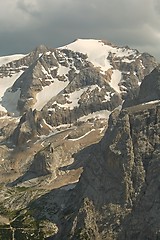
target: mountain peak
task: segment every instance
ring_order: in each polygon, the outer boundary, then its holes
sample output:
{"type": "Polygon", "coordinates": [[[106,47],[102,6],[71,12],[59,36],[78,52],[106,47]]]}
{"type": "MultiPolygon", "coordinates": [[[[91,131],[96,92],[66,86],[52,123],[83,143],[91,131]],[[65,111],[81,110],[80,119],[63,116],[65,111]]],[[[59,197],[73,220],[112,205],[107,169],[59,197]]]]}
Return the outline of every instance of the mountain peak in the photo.
{"type": "Polygon", "coordinates": [[[109,59],[111,57],[115,59],[120,59],[124,62],[128,62],[128,63],[134,60],[139,56],[141,55],[138,51],[133,49],[129,49],[128,47],[119,47],[115,45],[110,43],[107,41],[95,39],[78,39],[73,42],[69,44],[59,48],[60,50],[63,49],[67,49],[75,52],[79,52],[84,54],[87,55],[88,59],[93,65],[95,67],[100,68],[103,73],[105,74],[108,69],[112,68],[109,59]]]}
{"type": "Polygon", "coordinates": [[[40,44],[40,45],[36,47],[35,51],[39,53],[43,53],[47,51],[48,49],[48,47],[42,44],[40,44]]]}

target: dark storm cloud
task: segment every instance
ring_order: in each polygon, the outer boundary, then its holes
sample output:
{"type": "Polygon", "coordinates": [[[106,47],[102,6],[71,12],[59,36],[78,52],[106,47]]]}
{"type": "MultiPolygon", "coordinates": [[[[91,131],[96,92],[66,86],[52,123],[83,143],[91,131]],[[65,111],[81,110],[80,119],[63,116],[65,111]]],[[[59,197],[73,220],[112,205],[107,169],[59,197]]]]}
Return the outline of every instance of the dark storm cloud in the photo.
{"type": "Polygon", "coordinates": [[[37,3],[34,1],[30,2],[32,1],[21,0],[18,0],[17,3],[17,8],[18,8],[23,11],[25,12],[23,13],[29,14],[36,17],[36,15],[37,17],[40,13],[37,3]]]}
{"type": "Polygon", "coordinates": [[[142,51],[147,51],[156,56],[156,57],[160,57],[160,48],[159,44],[160,38],[160,4],[159,0],[111,0],[44,0],[5,0],[4,3],[1,3],[0,18],[1,23],[0,28],[0,46],[1,50],[0,54],[7,54],[15,52],[25,52],[29,51],[41,43],[48,45],[51,47],[57,47],[68,43],[72,41],[76,38],[89,38],[106,39],[114,43],[121,45],[128,45],[132,47],[137,48],[142,51]]]}

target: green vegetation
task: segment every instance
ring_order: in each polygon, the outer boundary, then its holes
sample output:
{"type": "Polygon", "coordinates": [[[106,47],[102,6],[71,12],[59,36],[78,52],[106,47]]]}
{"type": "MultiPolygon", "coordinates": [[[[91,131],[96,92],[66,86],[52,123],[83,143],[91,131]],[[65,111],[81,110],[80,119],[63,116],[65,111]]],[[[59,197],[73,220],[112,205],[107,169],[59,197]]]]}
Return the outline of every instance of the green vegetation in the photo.
{"type": "Polygon", "coordinates": [[[10,228],[9,229],[9,226],[7,230],[7,226],[3,225],[5,226],[0,226],[0,240],[11,240],[12,238],[12,232],[10,228]]]}

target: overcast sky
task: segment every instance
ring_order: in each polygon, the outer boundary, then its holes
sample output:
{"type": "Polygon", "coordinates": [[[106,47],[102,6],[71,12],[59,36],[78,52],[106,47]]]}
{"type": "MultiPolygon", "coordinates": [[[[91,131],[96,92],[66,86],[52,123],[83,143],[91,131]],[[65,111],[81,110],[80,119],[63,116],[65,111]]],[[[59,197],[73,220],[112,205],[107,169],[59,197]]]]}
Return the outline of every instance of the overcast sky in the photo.
{"type": "Polygon", "coordinates": [[[160,60],[160,0],[6,0],[0,2],[0,55],[5,55],[15,53],[25,53],[30,51],[40,44],[44,44],[50,47],[58,47],[71,42],[77,38],[87,38],[104,39],[121,46],[127,45],[131,47],[136,48],[141,51],[149,52],[150,53],[160,60]]]}

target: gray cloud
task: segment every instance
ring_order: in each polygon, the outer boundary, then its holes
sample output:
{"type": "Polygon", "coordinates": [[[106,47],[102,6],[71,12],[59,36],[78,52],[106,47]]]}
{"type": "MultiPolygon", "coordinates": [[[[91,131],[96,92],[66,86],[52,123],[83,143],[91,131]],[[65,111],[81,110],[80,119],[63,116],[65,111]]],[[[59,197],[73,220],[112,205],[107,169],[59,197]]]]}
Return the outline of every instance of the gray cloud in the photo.
{"type": "Polygon", "coordinates": [[[19,0],[17,1],[17,5],[18,9],[22,10],[24,13],[24,14],[28,14],[32,16],[33,17],[37,17],[40,13],[40,11],[37,1],[20,0],[19,0]]]}
{"type": "Polygon", "coordinates": [[[6,0],[1,4],[0,15],[0,19],[1,23],[0,28],[0,55],[18,52],[28,52],[39,44],[43,43],[51,47],[56,47],[61,46],[70,42],[77,38],[89,38],[106,39],[119,45],[127,45],[131,47],[137,48],[141,51],[147,51],[154,55],[160,59],[160,49],[159,45],[160,39],[160,4],[159,0],[111,0],[44,0],[6,0]]]}

